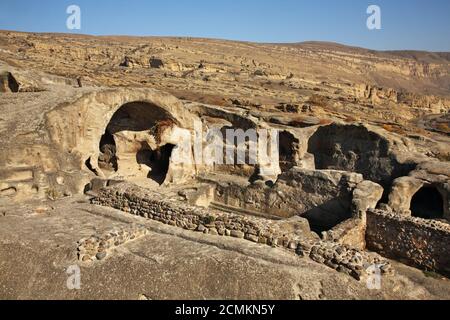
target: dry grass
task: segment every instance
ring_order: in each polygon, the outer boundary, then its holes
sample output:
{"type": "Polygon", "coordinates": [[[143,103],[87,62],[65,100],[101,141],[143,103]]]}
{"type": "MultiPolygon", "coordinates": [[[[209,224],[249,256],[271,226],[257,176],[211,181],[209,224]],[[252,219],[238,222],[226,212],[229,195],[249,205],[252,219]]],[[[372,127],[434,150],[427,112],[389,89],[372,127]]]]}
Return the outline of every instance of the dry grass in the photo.
{"type": "Polygon", "coordinates": [[[62,194],[57,190],[53,188],[50,188],[46,190],[46,195],[48,199],[54,201],[58,199],[62,198],[62,194]]]}
{"type": "Polygon", "coordinates": [[[446,133],[450,133],[450,128],[449,123],[439,123],[438,125],[437,123],[436,129],[442,132],[446,133]]]}
{"type": "Polygon", "coordinates": [[[430,133],[426,130],[422,128],[414,128],[412,131],[417,134],[423,135],[424,136],[428,136],[430,133]]]}
{"type": "Polygon", "coordinates": [[[307,103],[317,106],[322,107],[327,107],[328,105],[328,99],[325,97],[320,95],[314,94],[309,98],[309,99],[307,103]]]}
{"type": "Polygon", "coordinates": [[[450,162],[450,153],[439,153],[436,157],[438,160],[446,162],[450,162]]]}
{"type": "Polygon", "coordinates": [[[334,122],[329,119],[320,119],[319,124],[322,125],[329,125],[333,123],[334,122]]]}
{"type": "Polygon", "coordinates": [[[401,135],[406,135],[406,131],[401,127],[396,125],[387,124],[383,124],[382,127],[384,129],[389,132],[394,133],[401,135]]]}
{"type": "Polygon", "coordinates": [[[301,116],[298,116],[293,119],[293,120],[289,122],[289,125],[293,127],[303,127],[306,123],[306,118],[301,116]]]}
{"type": "MultiPolygon", "coordinates": [[[[307,126],[311,126],[315,124],[311,124],[310,119],[311,118],[306,117],[298,116],[293,119],[293,120],[289,122],[289,125],[293,127],[299,127],[301,128],[307,126]]],[[[319,119],[318,123],[316,124],[321,125],[328,125],[333,123],[334,122],[329,119],[319,119]]]]}
{"type": "Polygon", "coordinates": [[[345,119],[343,120],[347,123],[353,123],[359,121],[356,118],[350,115],[347,115],[345,119]]]}

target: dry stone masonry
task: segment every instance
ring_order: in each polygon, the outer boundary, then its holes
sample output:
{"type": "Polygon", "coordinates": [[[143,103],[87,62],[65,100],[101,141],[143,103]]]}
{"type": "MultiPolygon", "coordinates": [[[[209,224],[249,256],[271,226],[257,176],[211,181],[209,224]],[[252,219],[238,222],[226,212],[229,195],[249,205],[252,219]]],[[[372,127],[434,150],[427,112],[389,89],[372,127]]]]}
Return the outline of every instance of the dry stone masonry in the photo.
{"type": "Polygon", "coordinates": [[[78,259],[83,262],[90,262],[105,259],[111,250],[124,244],[131,241],[136,240],[146,235],[148,231],[145,227],[137,225],[132,225],[126,227],[114,229],[110,231],[102,233],[103,234],[94,235],[86,239],[83,239],[78,242],[77,253],[78,251],[78,259]]]}
{"type": "Polygon", "coordinates": [[[450,276],[450,224],[446,222],[437,221],[399,215],[392,212],[377,210],[369,210],[367,214],[367,230],[366,237],[368,249],[378,252],[384,256],[399,260],[407,264],[427,270],[441,273],[450,276]]]}
{"type": "Polygon", "coordinates": [[[128,183],[123,183],[107,188],[102,188],[97,197],[92,199],[92,204],[111,207],[131,214],[158,221],[172,226],[212,235],[233,237],[276,247],[281,247],[301,255],[309,257],[313,260],[341,272],[348,274],[358,280],[367,275],[370,266],[381,265],[383,274],[388,274],[392,272],[389,262],[376,255],[335,243],[330,243],[318,240],[313,241],[308,234],[301,235],[286,232],[286,222],[282,222],[247,216],[225,213],[214,213],[202,208],[190,206],[164,197],[158,194],[128,183]]]}
{"type": "Polygon", "coordinates": [[[371,268],[378,268],[378,269],[382,275],[392,275],[394,271],[390,263],[376,254],[365,252],[334,242],[327,242],[321,241],[319,242],[308,242],[300,243],[297,249],[297,253],[303,256],[308,256],[316,262],[324,264],[329,267],[343,273],[345,273],[359,280],[370,273],[371,268]]]}
{"type": "MultiPolygon", "coordinates": [[[[360,280],[371,273],[375,264],[385,276],[393,273],[392,265],[380,255],[423,269],[449,275],[450,167],[450,101],[449,97],[450,69],[448,56],[427,53],[385,53],[319,43],[288,45],[254,44],[202,39],[166,38],[94,38],[0,32],[0,205],[21,204],[30,201],[68,201],[83,194],[94,195],[93,204],[115,208],[139,217],[133,220],[149,219],[194,232],[212,235],[217,242],[227,236],[269,246],[280,247],[360,280]],[[209,146],[211,129],[228,130],[279,130],[279,159],[263,164],[207,164],[197,151],[209,146]],[[194,145],[184,148],[181,142],[194,137],[194,145]]],[[[85,262],[103,260],[120,246],[145,235],[147,231],[143,226],[131,226],[96,234],[78,243],[79,260],[85,262]]],[[[234,140],[223,137],[224,148],[238,153],[234,140]]],[[[95,220],[96,230],[109,230],[110,224],[95,220]]],[[[243,241],[231,241],[239,246],[243,241]]]]}

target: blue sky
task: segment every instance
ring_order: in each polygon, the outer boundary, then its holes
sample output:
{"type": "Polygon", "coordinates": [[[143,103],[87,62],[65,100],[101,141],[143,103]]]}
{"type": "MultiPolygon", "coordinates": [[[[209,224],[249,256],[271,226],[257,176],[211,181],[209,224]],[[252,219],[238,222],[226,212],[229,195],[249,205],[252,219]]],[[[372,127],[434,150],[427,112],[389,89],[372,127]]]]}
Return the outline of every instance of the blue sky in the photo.
{"type": "Polygon", "coordinates": [[[36,32],[74,32],[66,28],[66,8],[73,3],[81,7],[82,29],[76,33],[100,35],[129,35],[184,36],[217,38],[263,42],[298,42],[312,40],[329,41],[381,50],[412,49],[435,51],[450,51],[450,0],[285,0],[100,0],[0,0],[0,29],[36,32]],[[370,4],[380,5],[382,16],[382,30],[369,31],[366,25],[367,15],[366,10],[370,4]]]}

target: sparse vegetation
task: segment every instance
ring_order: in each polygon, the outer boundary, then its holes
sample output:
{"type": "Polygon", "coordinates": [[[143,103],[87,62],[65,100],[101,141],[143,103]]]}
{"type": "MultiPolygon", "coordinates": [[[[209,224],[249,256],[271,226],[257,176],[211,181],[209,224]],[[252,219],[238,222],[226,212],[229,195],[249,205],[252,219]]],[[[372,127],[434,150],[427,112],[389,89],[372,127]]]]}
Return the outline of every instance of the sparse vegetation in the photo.
{"type": "Polygon", "coordinates": [[[314,94],[309,98],[308,102],[309,104],[321,107],[327,107],[328,105],[328,98],[325,97],[320,95],[314,94]]]}
{"type": "Polygon", "coordinates": [[[329,119],[320,119],[319,124],[322,125],[329,125],[333,123],[333,121],[329,119]]]}
{"type": "Polygon", "coordinates": [[[205,225],[209,225],[215,222],[216,221],[216,217],[215,217],[211,215],[207,216],[204,219],[204,221],[205,225]]]}
{"type": "Polygon", "coordinates": [[[62,198],[62,196],[61,192],[60,192],[54,188],[51,187],[46,190],[46,195],[48,199],[54,201],[58,199],[62,198]]]}
{"type": "Polygon", "coordinates": [[[440,123],[436,126],[437,130],[438,130],[445,133],[450,134],[450,128],[449,123],[440,123]]]}
{"type": "Polygon", "coordinates": [[[401,127],[397,125],[388,124],[384,124],[383,123],[382,128],[389,132],[394,133],[401,135],[405,135],[406,133],[406,131],[401,127]]]}
{"type": "Polygon", "coordinates": [[[354,117],[350,115],[347,115],[345,119],[343,120],[347,123],[352,123],[357,121],[358,120],[354,117]]]}
{"type": "Polygon", "coordinates": [[[426,277],[440,280],[445,278],[443,276],[435,272],[425,270],[424,272],[423,270],[423,273],[426,277]]]}

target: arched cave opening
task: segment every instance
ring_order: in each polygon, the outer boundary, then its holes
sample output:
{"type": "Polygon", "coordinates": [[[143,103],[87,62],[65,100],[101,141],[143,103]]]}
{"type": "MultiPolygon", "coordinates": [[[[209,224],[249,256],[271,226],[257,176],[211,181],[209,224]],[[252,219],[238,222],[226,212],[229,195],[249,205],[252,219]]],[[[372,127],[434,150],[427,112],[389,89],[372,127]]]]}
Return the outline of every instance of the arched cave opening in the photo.
{"type": "Polygon", "coordinates": [[[147,166],[151,169],[148,174],[148,178],[156,182],[160,185],[162,185],[166,179],[167,174],[169,170],[171,155],[172,157],[172,152],[176,145],[171,144],[167,144],[156,150],[151,150],[150,148],[146,148],[139,151],[136,155],[136,160],[138,164],[147,166]]]}
{"type": "Polygon", "coordinates": [[[117,172],[118,168],[118,165],[116,153],[116,144],[113,135],[106,129],[105,134],[101,137],[100,144],[99,149],[100,147],[100,153],[98,161],[99,166],[102,170],[111,171],[117,172]]]}
{"type": "Polygon", "coordinates": [[[176,123],[175,119],[164,109],[154,104],[143,102],[132,102],[124,105],[117,110],[111,119],[107,127],[106,131],[113,135],[117,133],[126,131],[133,132],[142,132],[152,130],[160,123],[165,123],[169,122],[173,124],[176,123]]]}
{"type": "MultiPolygon", "coordinates": [[[[107,177],[117,173],[124,178],[138,178],[141,176],[154,180],[159,184],[163,183],[169,170],[170,160],[172,151],[175,146],[171,144],[164,144],[163,135],[166,129],[176,125],[176,120],[164,109],[153,104],[142,102],[132,102],[124,105],[115,112],[108,124],[99,142],[99,154],[98,161],[99,167],[107,177]],[[139,170],[145,164],[150,170],[139,170]],[[164,145],[159,148],[155,146],[164,145]]],[[[92,168],[90,160],[88,160],[85,165],[93,172],[98,175],[98,172],[92,168]]]]}
{"type": "Polygon", "coordinates": [[[444,203],[443,198],[441,194],[437,188],[432,186],[425,186],[418,191],[413,197],[411,203],[411,211],[413,216],[416,217],[426,219],[442,219],[444,215],[444,203]]]}

